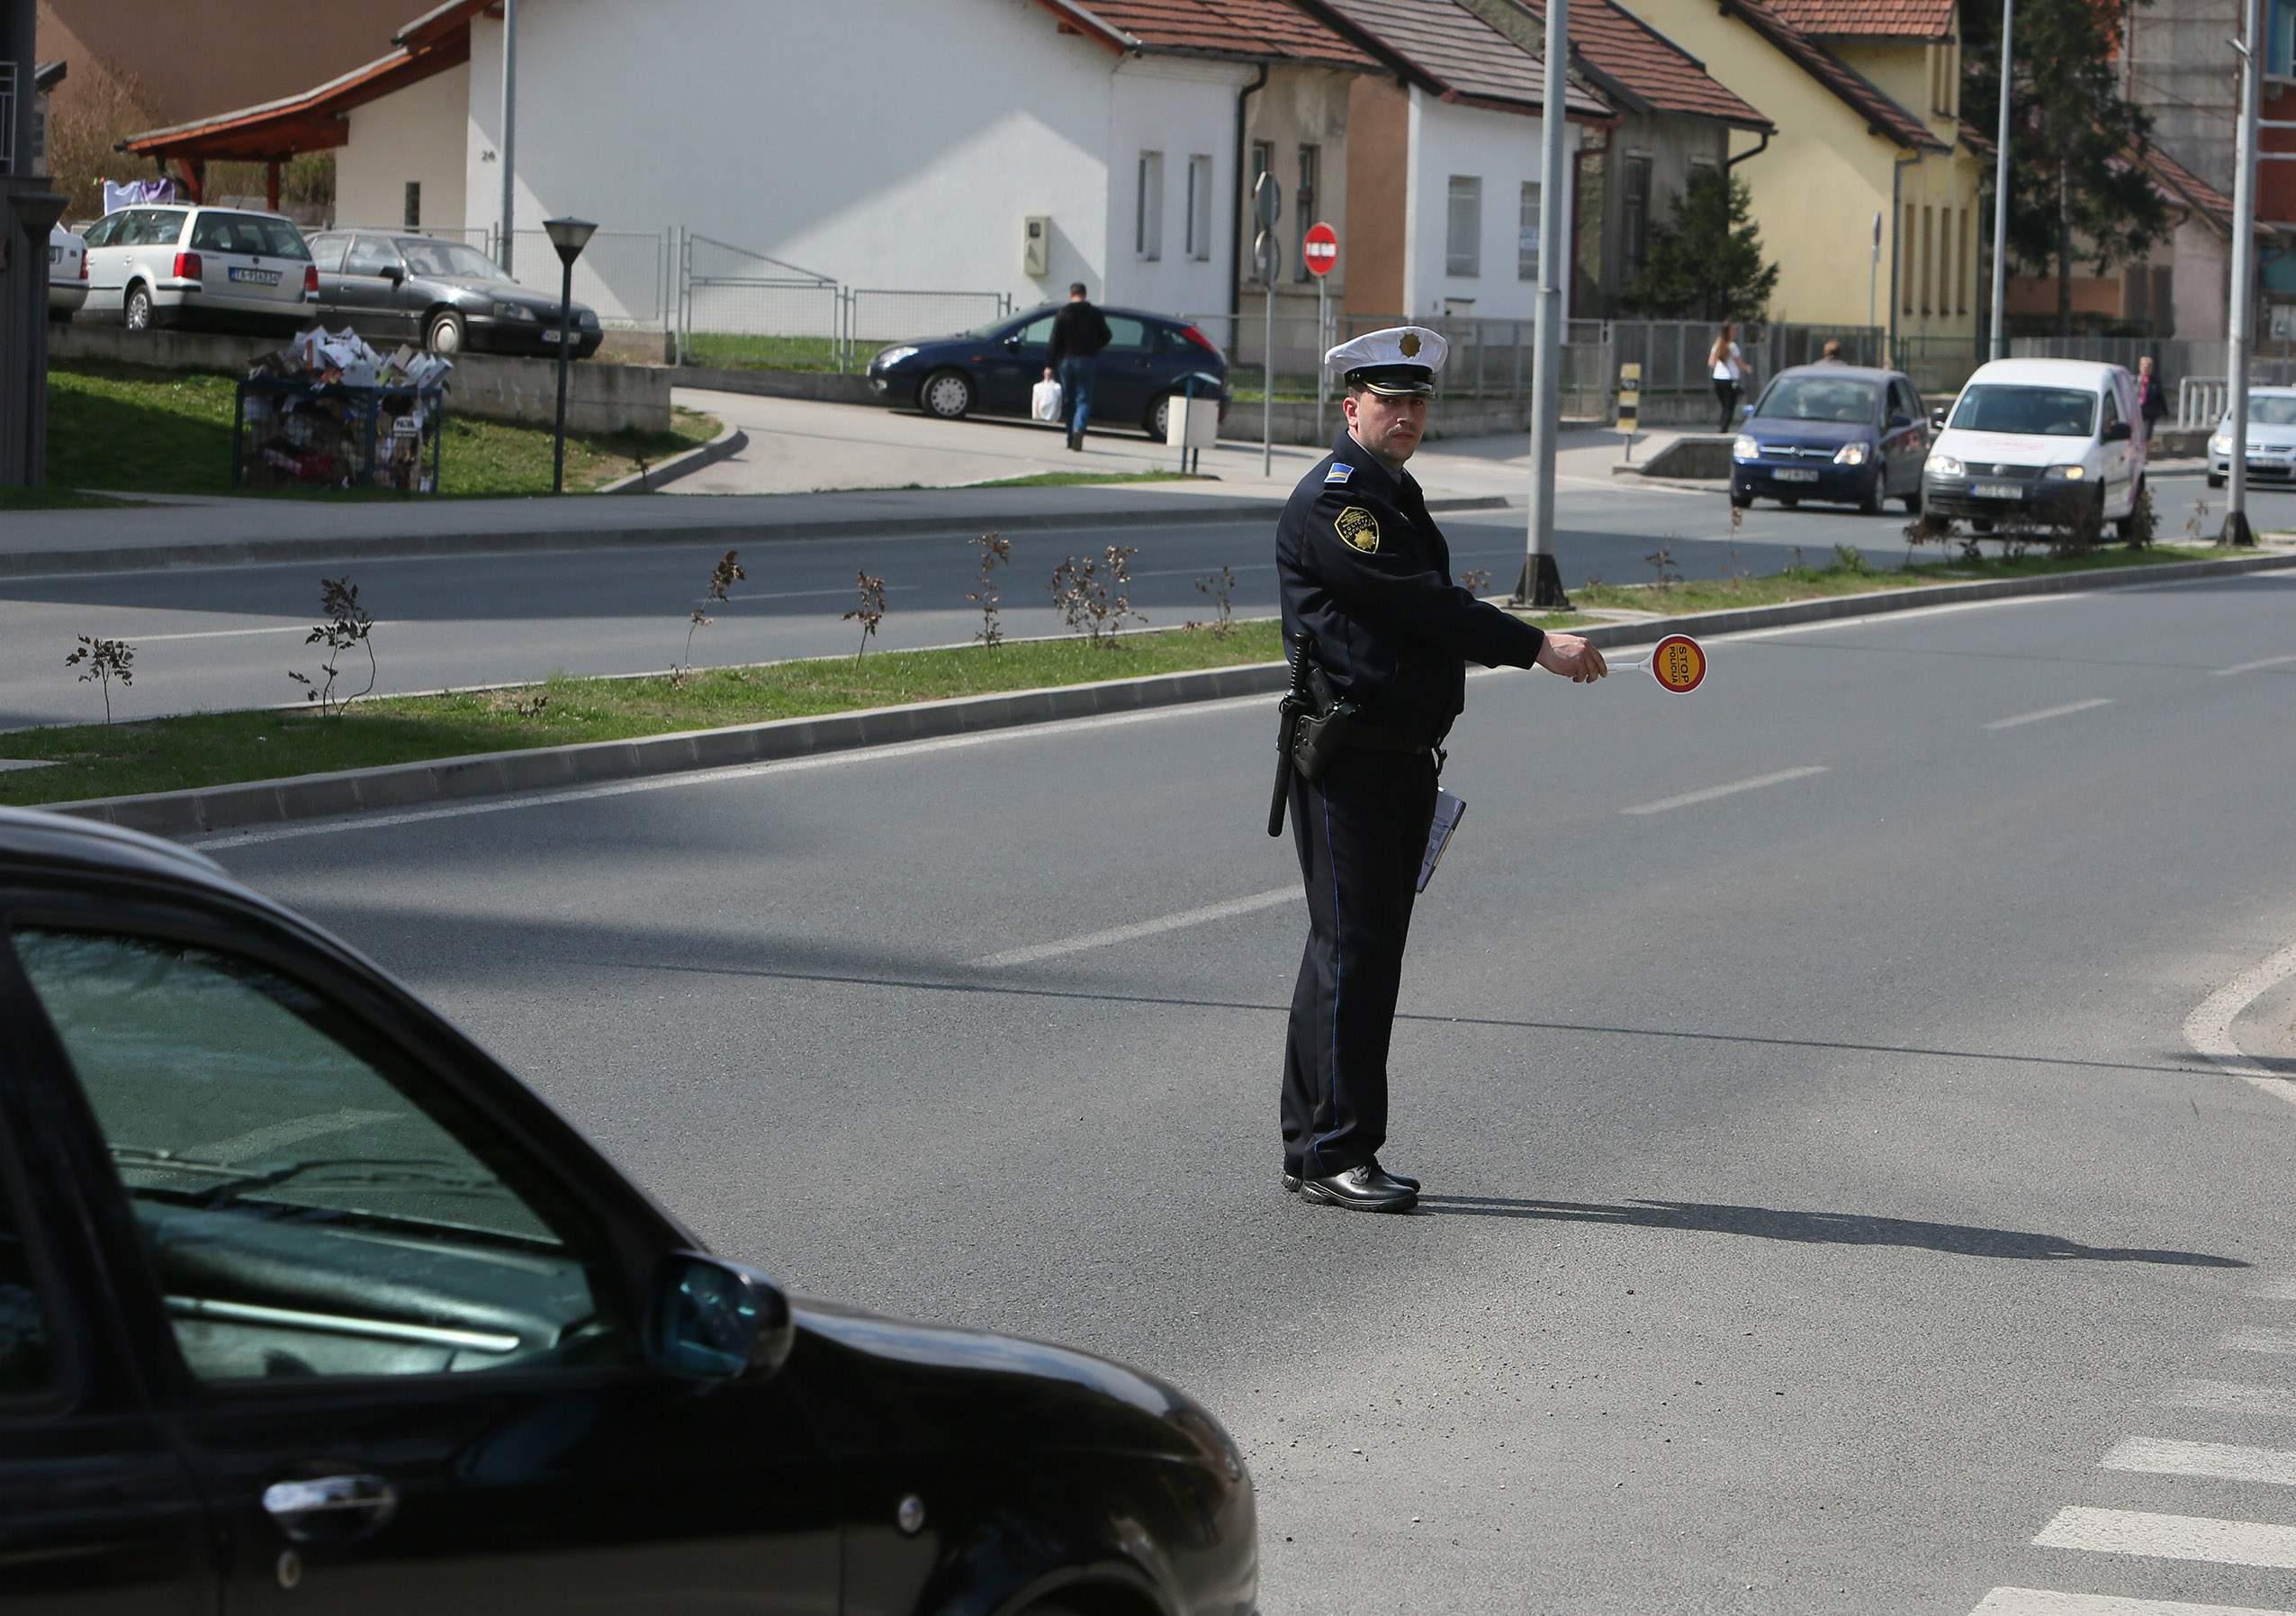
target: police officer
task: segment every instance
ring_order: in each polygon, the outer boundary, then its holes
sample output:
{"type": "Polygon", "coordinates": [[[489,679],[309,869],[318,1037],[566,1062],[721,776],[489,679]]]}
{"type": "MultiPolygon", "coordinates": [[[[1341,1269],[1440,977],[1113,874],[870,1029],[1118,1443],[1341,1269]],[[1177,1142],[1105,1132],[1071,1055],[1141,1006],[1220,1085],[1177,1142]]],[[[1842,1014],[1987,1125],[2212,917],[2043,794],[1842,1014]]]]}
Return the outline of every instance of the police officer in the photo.
{"type": "Polygon", "coordinates": [[[1544,633],[1454,583],[1447,546],[1405,464],[1418,445],[1448,342],[1438,332],[1409,326],[1377,331],[1331,348],[1325,363],[1342,374],[1346,432],[1294,490],[1278,526],[1276,553],[1286,645],[1314,659],[1319,695],[1355,704],[1345,745],[1313,782],[1293,771],[1288,807],[1312,922],[1290,1016],[1281,1104],[1285,1187],[1321,1204],[1370,1211],[1406,1211],[1417,1203],[1418,1180],[1387,1172],[1378,1160],[1387,1125],[1387,1057],[1415,887],[1434,811],[1442,742],[1464,703],[1464,664],[1541,668],[1588,683],[1607,673],[1600,652],[1578,636],[1544,633]]]}

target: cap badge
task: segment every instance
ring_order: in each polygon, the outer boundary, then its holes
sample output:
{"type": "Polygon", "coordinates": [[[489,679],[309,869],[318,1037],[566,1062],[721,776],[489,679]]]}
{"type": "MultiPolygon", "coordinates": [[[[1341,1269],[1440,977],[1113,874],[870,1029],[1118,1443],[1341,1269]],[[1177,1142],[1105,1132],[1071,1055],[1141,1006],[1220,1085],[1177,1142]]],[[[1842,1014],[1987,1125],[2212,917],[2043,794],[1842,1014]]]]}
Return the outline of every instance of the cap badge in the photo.
{"type": "Polygon", "coordinates": [[[1361,507],[1348,506],[1335,518],[1335,526],[1340,537],[1354,548],[1364,554],[1375,554],[1379,548],[1381,535],[1377,519],[1371,512],[1361,507]]]}
{"type": "Polygon", "coordinates": [[[1421,350],[1421,340],[1416,333],[1407,331],[1401,338],[1399,344],[1400,353],[1407,359],[1415,358],[1421,350]]]}

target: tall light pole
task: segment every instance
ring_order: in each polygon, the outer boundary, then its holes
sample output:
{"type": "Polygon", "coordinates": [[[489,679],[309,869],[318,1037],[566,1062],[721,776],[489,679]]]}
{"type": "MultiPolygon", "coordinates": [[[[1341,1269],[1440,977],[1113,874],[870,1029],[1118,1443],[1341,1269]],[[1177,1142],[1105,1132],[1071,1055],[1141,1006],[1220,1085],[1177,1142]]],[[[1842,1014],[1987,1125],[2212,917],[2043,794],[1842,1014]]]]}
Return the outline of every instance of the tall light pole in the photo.
{"type": "Polygon", "coordinates": [[[569,369],[573,337],[572,273],[575,262],[598,227],[591,221],[568,217],[547,220],[545,228],[563,266],[562,297],[558,348],[557,387],[553,494],[562,493],[569,369]]]}
{"type": "Polygon", "coordinates": [[[1994,253],[1991,281],[1992,300],[1989,358],[1999,359],[2007,357],[2004,324],[2007,260],[2007,230],[2012,122],[2012,52],[2014,0],[2003,0],[1999,112],[1998,115],[1994,230],[1994,253]]]}
{"type": "Polygon", "coordinates": [[[506,277],[512,274],[515,169],[515,93],[518,0],[502,0],[503,18],[502,71],[500,97],[502,127],[499,148],[501,178],[500,228],[500,265],[506,277]]]}
{"type": "Polygon", "coordinates": [[[1559,366],[1562,303],[1563,226],[1568,0],[1545,0],[1545,79],[1543,101],[1538,302],[1535,310],[1530,456],[1532,474],[1526,560],[1513,599],[1516,604],[1564,609],[1570,608],[1553,553],[1555,469],[1560,405],[1559,366]]]}
{"type": "Polygon", "coordinates": [[[2234,44],[2241,58],[2240,116],[2237,139],[2228,354],[2228,418],[2232,440],[2228,462],[2227,511],[2219,541],[2234,545],[2253,545],[2255,541],[2246,511],[2247,379],[2253,292],[2255,187],[2258,137],[2258,88],[2261,0],[2242,0],[2243,37],[2234,44]]]}

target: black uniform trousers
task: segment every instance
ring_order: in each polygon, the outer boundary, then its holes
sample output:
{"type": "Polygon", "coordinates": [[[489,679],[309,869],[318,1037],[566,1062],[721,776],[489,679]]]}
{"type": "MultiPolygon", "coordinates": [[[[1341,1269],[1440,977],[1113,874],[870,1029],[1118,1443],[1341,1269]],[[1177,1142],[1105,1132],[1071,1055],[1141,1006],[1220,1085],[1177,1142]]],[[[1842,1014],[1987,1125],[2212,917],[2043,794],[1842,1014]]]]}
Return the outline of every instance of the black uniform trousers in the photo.
{"type": "Polygon", "coordinates": [[[1280,1109],[1286,1172],[1314,1178],[1334,1175],[1372,1160],[1385,1141],[1388,1113],[1387,1059],[1415,890],[1436,798],[1436,764],[1431,754],[1349,750],[1337,757],[1316,784],[1293,775],[1289,807],[1311,925],[1291,1010],[1280,1109]]]}

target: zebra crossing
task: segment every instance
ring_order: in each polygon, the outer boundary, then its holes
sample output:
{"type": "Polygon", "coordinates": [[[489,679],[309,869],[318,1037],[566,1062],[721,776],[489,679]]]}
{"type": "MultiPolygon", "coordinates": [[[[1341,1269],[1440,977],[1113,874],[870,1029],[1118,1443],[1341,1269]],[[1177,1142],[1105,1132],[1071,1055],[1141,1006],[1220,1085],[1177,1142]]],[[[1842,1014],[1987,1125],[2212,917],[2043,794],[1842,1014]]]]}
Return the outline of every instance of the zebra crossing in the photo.
{"type": "MultiPolygon", "coordinates": [[[[2179,1380],[2155,1399],[2155,1408],[2197,1411],[2253,1423],[2257,1443],[2195,1440],[2148,1431],[2116,1442],[2099,1460],[2099,1469],[2128,1475],[2201,1478],[2255,1488],[2254,1512],[2264,1520],[2229,1519],[2068,1503],[2057,1511],[2030,1541],[2036,1548],[2072,1551],[2066,1580],[2101,1588],[2111,1585],[2114,1566],[2127,1559],[2296,1572],[2296,1376],[2285,1359],[2296,1354],[2296,1329],[2275,1322],[2233,1331],[2219,1339],[2214,1376],[2179,1380]]],[[[2097,1593],[2004,1585],[1988,1592],[1969,1616],[2296,1616],[2296,1577],[2290,1578],[2288,1596],[2265,1606],[2196,1603],[2097,1593]]],[[[2296,1300],[2296,1281],[2282,1279],[2255,1287],[2248,1295],[2259,1302],[2296,1300]]],[[[2155,1429],[2174,1421],[2155,1418],[2155,1429]]]]}

